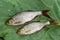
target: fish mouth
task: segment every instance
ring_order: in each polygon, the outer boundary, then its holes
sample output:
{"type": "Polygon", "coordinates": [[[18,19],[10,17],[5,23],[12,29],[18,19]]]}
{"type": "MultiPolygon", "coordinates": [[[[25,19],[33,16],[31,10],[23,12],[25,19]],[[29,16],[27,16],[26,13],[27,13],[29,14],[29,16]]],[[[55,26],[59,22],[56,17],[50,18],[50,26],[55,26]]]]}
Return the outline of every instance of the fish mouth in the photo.
{"type": "Polygon", "coordinates": [[[24,29],[19,29],[21,30],[17,30],[17,34],[24,34],[24,29]]]}
{"type": "Polygon", "coordinates": [[[7,25],[12,25],[13,24],[13,20],[11,19],[6,22],[7,25]]]}

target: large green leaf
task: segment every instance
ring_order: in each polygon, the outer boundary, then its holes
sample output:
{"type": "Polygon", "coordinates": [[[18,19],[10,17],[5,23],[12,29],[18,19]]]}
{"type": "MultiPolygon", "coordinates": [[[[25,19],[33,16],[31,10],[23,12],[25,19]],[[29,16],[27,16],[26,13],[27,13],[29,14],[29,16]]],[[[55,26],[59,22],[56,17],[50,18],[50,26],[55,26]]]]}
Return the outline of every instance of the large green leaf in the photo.
{"type": "MultiPolygon", "coordinates": [[[[56,25],[49,25],[47,26],[37,33],[36,33],[29,35],[20,35],[16,34],[17,29],[21,28],[22,26],[23,28],[23,25],[15,26],[11,26],[5,25],[5,22],[12,16],[19,12],[25,11],[28,10],[36,11],[45,10],[47,9],[50,10],[49,14],[55,21],[56,19],[59,24],[60,22],[60,18],[59,20],[60,16],[60,0],[0,0],[0,36],[4,37],[2,36],[4,36],[5,40],[60,40],[60,26],[56,25]]],[[[43,16],[41,16],[39,15],[37,18],[32,20],[33,21],[37,21],[41,20],[46,21],[51,20],[47,18],[43,16]]]]}

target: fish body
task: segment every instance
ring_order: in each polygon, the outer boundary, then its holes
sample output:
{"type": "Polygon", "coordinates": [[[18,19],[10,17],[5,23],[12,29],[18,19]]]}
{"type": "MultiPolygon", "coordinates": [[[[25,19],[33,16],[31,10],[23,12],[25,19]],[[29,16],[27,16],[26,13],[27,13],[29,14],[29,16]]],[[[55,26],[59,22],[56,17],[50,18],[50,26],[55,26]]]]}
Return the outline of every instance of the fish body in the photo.
{"type": "Polygon", "coordinates": [[[42,29],[45,25],[49,25],[50,24],[49,20],[48,22],[34,22],[27,25],[17,31],[18,34],[24,34],[22,35],[30,34],[34,33],[42,29]]]}
{"type": "Polygon", "coordinates": [[[36,16],[41,15],[48,12],[48,10],[44,10],[46,11],[42,11],[32,12],[23,12],[19,13],[14,16],[9,20],[8,20],[7,24],[10,25],[18,25],[23,24],[30,21],[36,17],[36,16]]]}

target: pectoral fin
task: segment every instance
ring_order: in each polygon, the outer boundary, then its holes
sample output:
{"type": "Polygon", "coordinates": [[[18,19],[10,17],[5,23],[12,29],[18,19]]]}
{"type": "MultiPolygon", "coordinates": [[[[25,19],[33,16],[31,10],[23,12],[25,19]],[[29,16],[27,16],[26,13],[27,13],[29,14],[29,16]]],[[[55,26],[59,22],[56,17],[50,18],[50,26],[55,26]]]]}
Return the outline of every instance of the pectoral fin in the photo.
{"type": "Polygon", "coordinates": [[[14,23],[16,24],[20,24],[22,22],[20,21],[16,22],[14,23]]]}

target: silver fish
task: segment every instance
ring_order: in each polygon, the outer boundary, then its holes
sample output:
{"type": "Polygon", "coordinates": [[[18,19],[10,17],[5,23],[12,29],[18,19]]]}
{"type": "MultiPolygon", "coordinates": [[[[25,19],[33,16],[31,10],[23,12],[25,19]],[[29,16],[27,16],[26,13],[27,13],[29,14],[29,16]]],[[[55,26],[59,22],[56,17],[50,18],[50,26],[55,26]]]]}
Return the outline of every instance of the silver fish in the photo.
{"type": "Polygon", "coordinates": [[[34,33],[40,30],[45,26],[51,24],[56,24],[56,22],[54,21],[49,21],[45,22],[34,22],[27,25],[17,31],[18,34],[22,34],[25,35],[34,33]]]}
{"type": "Polygon", "coordinates": [[[18,25],[23,24],[30,21],[34,18],[39,15],[42,15],[47,17],[50,18],[48,14],[46,13],[50,10],[45,10],[41,11],[38,11],[34,12],[28,11],[30,12],[22,12],[17,14],[7,21],[9,22],[5,23],[8,25],[18,25]]]}

